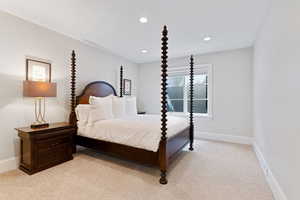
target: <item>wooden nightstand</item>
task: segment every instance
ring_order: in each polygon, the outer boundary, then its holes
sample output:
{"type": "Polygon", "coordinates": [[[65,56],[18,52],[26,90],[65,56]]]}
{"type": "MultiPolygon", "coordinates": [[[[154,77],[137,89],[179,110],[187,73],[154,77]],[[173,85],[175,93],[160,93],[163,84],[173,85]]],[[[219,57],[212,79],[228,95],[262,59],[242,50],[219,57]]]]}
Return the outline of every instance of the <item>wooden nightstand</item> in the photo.
{"type": "Polygon", "coordinates": [[[40,171],[51,167],[69,160],[73,159],[72,154],[72,142],[76,129],[67,123],[52,123],[48,128],[31,129],[30,127],[18,128],[16,129],[21,140],[21,153],[20,164],[19,169],[25,172],[30,175],[40,171]]]}

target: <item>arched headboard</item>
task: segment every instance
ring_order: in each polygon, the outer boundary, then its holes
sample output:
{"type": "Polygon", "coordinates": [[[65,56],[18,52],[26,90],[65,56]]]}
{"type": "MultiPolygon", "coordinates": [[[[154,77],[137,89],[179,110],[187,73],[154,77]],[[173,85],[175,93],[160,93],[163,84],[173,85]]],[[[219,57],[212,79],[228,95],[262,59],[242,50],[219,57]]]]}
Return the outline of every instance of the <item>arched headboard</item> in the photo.
{"type": "Polygon", "coordinates": [[[81,95],[77,96],[76,100],[76,104],[89,104],[89,100],[90,96],[103,97],[105,97],[111,95],[117,96],[117,95],[116,91],[112,85],[104,81],[95,81],[97,82],[92,82],[87,85],[83,91],[81,95]]]}

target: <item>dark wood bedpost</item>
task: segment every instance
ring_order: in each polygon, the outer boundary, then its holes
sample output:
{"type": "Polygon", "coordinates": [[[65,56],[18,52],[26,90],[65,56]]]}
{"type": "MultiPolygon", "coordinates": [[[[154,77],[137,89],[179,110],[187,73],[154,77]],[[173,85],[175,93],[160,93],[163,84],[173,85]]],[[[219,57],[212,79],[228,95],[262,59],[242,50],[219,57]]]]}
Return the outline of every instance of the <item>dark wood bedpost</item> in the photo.
{"type": "Polygon", "coordinates": [[[121,66],[120,69],[120,97],[123,97],[123,66],[121,66]]]}
{"type": "Polygon", "coordinates": [[[193,55],[191,55],[190,60],[190,145],[189,150],[192,151],[193,151],[194,134],[194,130],[193,113],[193,90],[194,74],[194,60],[193,55]]]}
{"type": "Polygon", "coordinates": [[[76,102],[76,57],[75,52],[73,49],[71,56],[71,111],[69,119],[69,123],[74,126],[76,126],[76,116],[75,112],[76,102]]]}
{"type": "Polygon", "coordinates": [[[161,137],[159,152],[159,159],[161,174],[160,183],[163,184],[167,184],[167,180],[166,175],[167,171],[168,161],[166,149],[167,143],[167,75],[168,77],[167,70],[168,66],[167,61],[168,55],[168,31],[166,26],[164,26],[162,33],[162,48],[161,46],[162,53],[161,60],[162,58],[161,70],[162,74],[161,75],[161,132],[162,136],[161,137]]]}
{"type": "MultiPolygon", "coordinates": [[[[71,56],[71,106],[71,110],[69,118],[69,122],[72,126],[77,127],[77,122],[75,110],[76,104],[76,57],[75,52],[73,49],[71,56]]],[[[76,153],[76,149],[75,136],[77,132],[78,131],[76,131],[73,136],[73,153],[76,153]]]]}

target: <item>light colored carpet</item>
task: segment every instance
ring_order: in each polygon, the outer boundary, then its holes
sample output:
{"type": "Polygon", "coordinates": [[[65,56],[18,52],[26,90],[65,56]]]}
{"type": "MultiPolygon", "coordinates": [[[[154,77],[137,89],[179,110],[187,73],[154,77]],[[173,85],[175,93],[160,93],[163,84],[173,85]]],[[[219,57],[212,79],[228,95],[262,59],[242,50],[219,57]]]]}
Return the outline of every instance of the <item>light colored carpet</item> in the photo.
{"type": "Polygon", "coordinates": [[[0,199],[7,200],[124,200],[233,200],[272,200],[272,194],[265,180],[254,153],[250,146],[198,140],[196,143],[194,152],[184,151],[172,165],[168,175],[169,184],[164,186],[158,183],[159,175],[159,171],[153,168],[139,165],[96,153],[92,151],[84,150],[78,153],[73,160],[31,176],[29,176],[18,170],[13,171],[0,175],[0,199]]]}

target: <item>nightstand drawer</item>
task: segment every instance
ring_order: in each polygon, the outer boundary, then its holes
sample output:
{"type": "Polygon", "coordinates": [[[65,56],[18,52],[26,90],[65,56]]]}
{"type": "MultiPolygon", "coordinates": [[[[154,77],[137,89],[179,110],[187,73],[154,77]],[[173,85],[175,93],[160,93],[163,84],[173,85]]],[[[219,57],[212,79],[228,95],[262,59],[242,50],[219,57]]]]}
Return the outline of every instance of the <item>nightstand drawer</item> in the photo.
{"type": "Polygon", "coordinates": [[[47,133],[37,134],[35,137],[36,140],[41,141],[39,140],[54,139],[52,138],[67,136],[75,132],[75,129],[68,129],[64,130],[58,130],[51,132],[47,133]]]}
{"type": "Polygon", "coordinates": [[[70,159],[71,152],[72,150],[69,143],[61,143],[63,144],[59,144],[54,147],[49,149],[45,149],[38,151],[37,167],[39,168],[43,168],[52,166],[70,159]]]}
{"type": "Polygon", "coordinates": [[[71,143],[71,139],[70,136],[64,136],[60,137],[57,137],[49,139],[39,140],[37,142],[37,147],[39,151],[42,150],[49,149],[49,150],[56,147],[57,146],[61,144],[67,143],[69,144],[71,143]]]}

